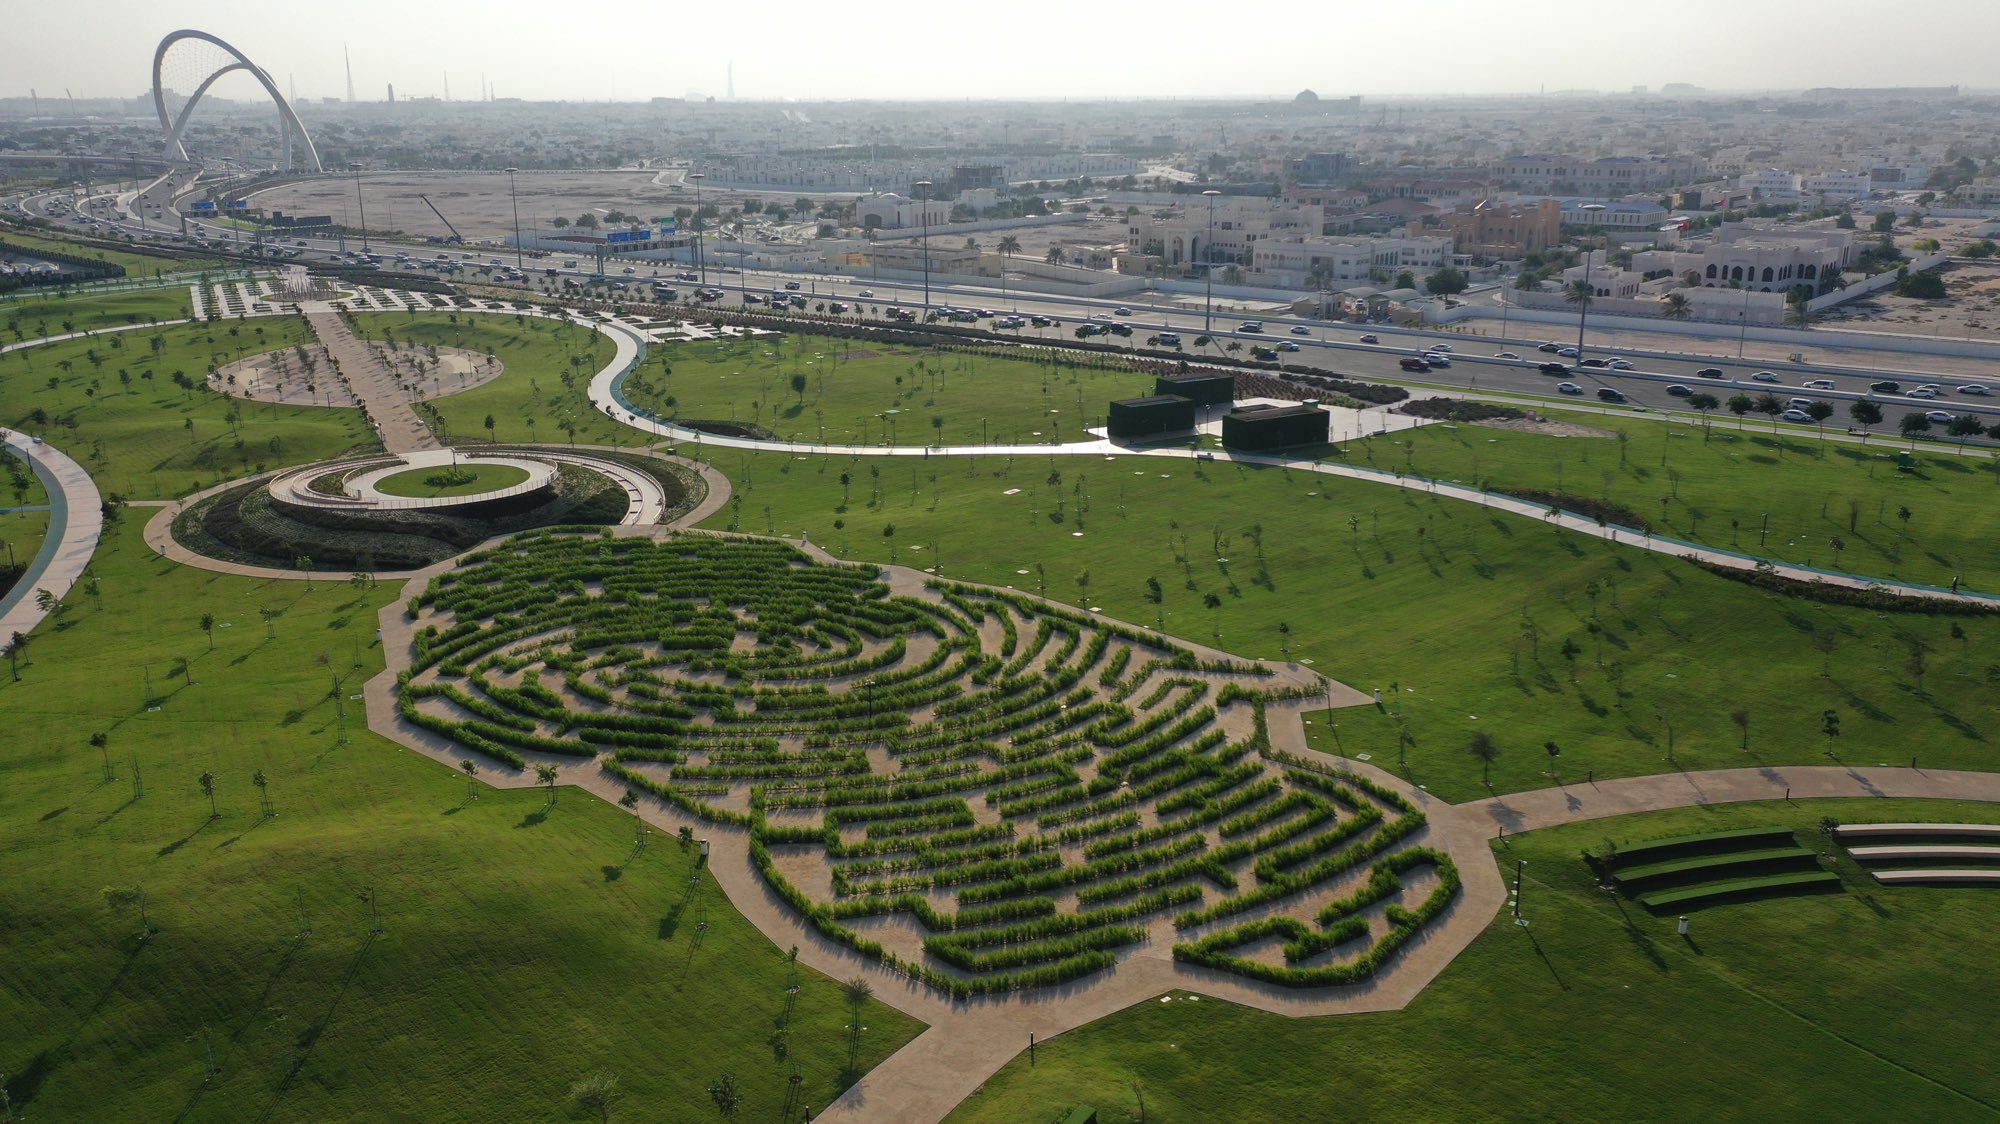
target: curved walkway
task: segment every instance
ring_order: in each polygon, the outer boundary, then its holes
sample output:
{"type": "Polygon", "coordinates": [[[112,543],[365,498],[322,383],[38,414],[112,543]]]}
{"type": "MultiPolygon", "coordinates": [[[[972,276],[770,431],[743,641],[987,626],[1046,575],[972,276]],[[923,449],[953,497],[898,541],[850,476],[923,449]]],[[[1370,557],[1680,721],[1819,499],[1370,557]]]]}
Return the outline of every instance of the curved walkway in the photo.
{"type": "Polygon", "coordinates": [[[38,606],[36,593],[44,589],[59,599],[67,595],[86,569],[103,530],[102,496],[86,471],[65,454],[27,434],[0,427],[0,441],[27,461],[48,492],[49,528],[38,551],[15,586],[0,601],[0,649],[8,645],[16,633],[27,636],[48,614],[38,606]]]}

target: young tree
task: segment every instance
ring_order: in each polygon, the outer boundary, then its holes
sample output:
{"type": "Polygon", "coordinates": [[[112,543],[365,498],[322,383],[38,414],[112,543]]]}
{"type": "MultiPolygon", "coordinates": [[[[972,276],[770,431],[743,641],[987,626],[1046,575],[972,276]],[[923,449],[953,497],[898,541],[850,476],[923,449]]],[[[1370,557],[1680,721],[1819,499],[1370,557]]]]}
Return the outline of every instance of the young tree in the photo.
{"type": "Polygon", "coordinates": [[[1753,409],[1755,405],[1754,401],[1747,395],[1739,393],[1729,397],[1724,406],[1739,418],[1739,430],[1745,415],[1753,409]]]}
{"type": "Polygon", "coordinates": [[[215,798],[215,778],[212,772],[204,771],[198,778],[198,783],[202,792],[206,795],[211,805],[211,819],[219,818],[219,812],[216,807],[215,798]]]}
{"type": "Polygon", "coordinates": [[[274,807],[268,795],[268,779],[265,773],[260,769],[253,772],[252,782],[259,792],[261,810],[266,817],[275,815],[274,807]]]}
{"type": "Polygon", "coordinates": [[[9,660],[12,677],[17,683],[21,677],[19,673],[19,660],[29,642],[27,636],[17,631],[12,634],[6,650],[6,654],[9,660]]]}
{"type": "Polygon", "coordinates": [[[725,1073],[709,1085],[707,1090],[717,1109],[725,1119],[734,1119],[740,1104],[740,1097],[733,1076],[725,1073]]]}
{"type": "Polygon", "coordinates": [[[1484,731],[1474,732],[1469,740],[1466,751],[1482,764],[1483,781],[1487,787],[1491,788],[1490,771],[1491,764],[1496,760],[1499,754],[1499,748],[1492,735],[1484,731]]]}
{"type": "Polygon", "coordinates": [[[570,1089],[570,1099],[580,1107],[597,1115],[602,1124],[610,1120],[613,1107],[619,1096],[617,1076],[600,1071],[588,1075],[576,1082],[570,1089]]]}
{"type": "Polygon", "coordinates": [[[1866,443],[1870,427],[1880,424],[1883,419],[1883,412],[1879,405],[1871,401],[1859,400],[1852,403],[1848,410],[1851,419],[1863,430],[1862,443],[1866,443]]]}
{"type": "Polygon", "coordinates": [[[547,803],[552,806],[556,801],[556,794],[555,787],[559,774],[557,767],[545,764],[540,764],[535,767],[537,782],[547,787],[547,803]]]}
{"type": "Polygon", "coordinates": [[[1981,423],[1980,419],[1969,414],[1962,414],[1954,417],[1947,427],[1948,434],[1959,439],[1959,444],[1963,449],[1966,439],[1987,432],[1986,427],[1981,423]]]}
{"type": "Polygon", "coordinates": [[[1739,709],[1731,712],[1730,717],[1731,722],[1739,727],[1740,735],[1740,749],[1747,751],[1747,745],[1748,731],[1750,727],[1751,715],[1747,710],[1739,709]]]}
{"type": "Polygon", "coordinates": [[[1927,433],[1932,427],[1930,420],[1924,413],[1912,412],[1903,417],[1899,423],[1899,428],[1903,435],[1909,439],[1911,448],[1914,449],[1916,440],[1919,435],[1927,433]]]}
{"type": "Polygon", "coordinates": [[[213,634],[216,622],[213,614],[205,613],[199,618],[198,626],[205,634],[207,638],[209,651],[214,651],[213,634]]]}
{"type": "Polygon", "coordinates": [[[461,769],[467,775],[468,781],[467,800],[474,800],[478,798],[476,777],[478,773],[478,767],[472,759],[466,759],[461,762],[461,769]]]}

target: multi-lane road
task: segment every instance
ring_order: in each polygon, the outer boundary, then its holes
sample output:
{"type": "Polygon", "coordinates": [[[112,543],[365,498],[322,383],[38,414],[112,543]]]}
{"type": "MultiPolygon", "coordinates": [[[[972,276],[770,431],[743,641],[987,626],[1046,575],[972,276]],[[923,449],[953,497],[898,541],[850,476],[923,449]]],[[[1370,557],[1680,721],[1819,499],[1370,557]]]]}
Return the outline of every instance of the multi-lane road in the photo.
{"type": "MultiPolygon", "coordinates": [[[[1022,338],[1071,334],[1080,323],[1123,323],[1132,335],[1092,337],[1099,342],[1139,344],[1163,332],[1178,334],[1188,355],[1216,354],[1233,341],[1246,356],[1252,346],[1296,347],[1278,357],[1354,377],[1424,388],[1651,410],[1684,409],[1686,396],[1669,392],[1676,386],[1718,397],[1774,395],[1782,402],[1825,400],[1835,409],[1826,425],[1849,427],[1852,402],[1872,399],[1886,415],[1876,432],[1896,433],[1905,414],[1937,415],[1933,434],[1943,436],[1943,415],[1971,414],[1989,425],[2000,424],[2000,366],[1988,377],[1976,361],[1856,351],[1850,365],[1821,337],[1812,363],[1726,358],[1686,350],[1588,346],[1583,358],[1628,360],[1633,369],[1592,368],[1536,349],[1544,341],[1574,346],[1574,336],[1502,336],[1404,329],[1265,314],[1260,332],[1247,330],[1241,309],[1210,311],[1200,299],[1147,291],[1113,299],[1006,290],[996,281],[992,287],[932,283],[929,306],[1040,316],[1061,322],[1053,327],[1017,329],[1022,338]],[[1417,373],[1403,369],[1402,360],[1439,346],[1450,348],[1450,366],[1417,373]],[[1936,399],[1911,398],[1907,393],[1926,383],[1937,386],[1936,399]],[[1562,377],[1541,374],[1541,364],[1553,360],[1570,368],[1562,377]],[[1870,385],[1887,379],[1900,385],[1896,393],[1871,392],[1870,385]],[[1959,392],[1966,385],[1992,385],[1991,397],[1959,392]],[[1625,401],[1602,402],[1598,390],[1612,387],[1625,401]],[[1557,394],[1564,381],[1582,388],[1581,397],[1557,394]],[[1206,331],[1217,343],[1197,350],[1192,341],[1206,331]]],[[[181,171],[138,196],[129,185],[82,196],[51,192],[0,199],[0,210],[21,210],[90,233],[170,239],[184,224],[172,196],[189,188],[190,175],[181,171]]],[[[701,279],[724,294],[711,305],[744,308],[746,295],[765,300],[795,283],[812,306],[843,302],[852,316],[880,319],[892,305],[922,312],[923,286],[912,281],[751,269],[709,261],[701,279]]],[[[663,283],[682,304],[693,300],[700,282],[676,280],[688,264],[614,258],[599,281],[588,255],[535,252],[518,254],[524,276],[512,284],[543,296],[591,292],[638,301],[656,299],[655,283],[663,283]]],[[[504,287],[501,277],[518,259],[512,248],[446,246],[371,238],[380,270],[504,287]]],[[[358,246],[352,238],[266,239],[301,263],[350,262],[358,246]]],[[[227,248],[239,240],[236,231],[188,216],[186,230],[200,228],[227,248]]]]}

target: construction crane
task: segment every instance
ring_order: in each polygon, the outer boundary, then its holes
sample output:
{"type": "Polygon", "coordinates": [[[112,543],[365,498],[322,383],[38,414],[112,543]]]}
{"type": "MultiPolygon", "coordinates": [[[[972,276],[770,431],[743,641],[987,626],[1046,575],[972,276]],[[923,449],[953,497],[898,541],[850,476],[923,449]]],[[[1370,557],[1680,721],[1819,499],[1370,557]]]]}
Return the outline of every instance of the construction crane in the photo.
{"type": "Polygon", "coordinates": [[[419,196],[447,228],[451,232],[450,237],[441,241],[451,244],[465,244],[462,236],[450,222],[428,198],[420,193],[419,196]]]}

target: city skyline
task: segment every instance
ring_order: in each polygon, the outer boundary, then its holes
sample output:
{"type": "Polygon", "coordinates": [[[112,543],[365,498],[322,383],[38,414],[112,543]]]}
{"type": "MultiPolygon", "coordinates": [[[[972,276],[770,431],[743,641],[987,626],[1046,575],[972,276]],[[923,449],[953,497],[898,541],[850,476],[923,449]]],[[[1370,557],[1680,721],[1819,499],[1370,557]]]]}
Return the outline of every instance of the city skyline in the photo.
{"type": "MultiPolygon", "coordinates": [[[[780,3],[760,6],[762,19],[750,35],[719,35],[692,29],[653,7],[613,0],[586,6],[587,19],[546,20],[542,5],[449,3],[416,8],[359,0],[341,8],[337,34],[306,38],[244,0],[220,0],[187,17],[162,18],[148,5],[112,0],[88,30],[88,50],[51,50],[14,60],[0,97],[128,97],[144,86],[145,67],[160,36],[181,26],[213,31],[256,58],[303,99],[345,97],[348,75],[342,45],[352,54],[353,86],[360,101],[382,100],[389,83],[401,97],[480,99],[486,82],[498,96],[531,100],[644,101],[655,97],[724,96],[732,83],[740,100],[1185,99],[1283,98],[1311,88],[1323,97],[1526,94],[1576,89],[1613,93],[1685,82],[1711,90],[1778,90],[1828,85],[2000,85],[2000,68],[1975,51],[1943,57],[1883,47],[1876,7],[1860,0],[1834,0],[1801,25],[1788,11],[1695,0],[1636,40],[1629,23],[1571,27],[1570,6],[1533,0],[1503,10],[1459,0],[1432,0],[1392,9],[1287,14],[1269,57],[1253,54],[1258,36],[1273,25],[1240,27],[1241,64],[1216,64],[1193,59],[1177,69],[1162,55],[1199,25],[1208,9],[1175,0],[1148,5],[1144,21],[955,19],[948,6],[935,30],[872,29],[851,16],[831,36],[825,17],[807,6],[780,3]],[[1478,45],[1470,56],[1439,54],[1434,62],[1407,46],[1429,29],[1478,45]],[[953,32],[977,32],[977,51],[953,44],[953,32]],[[1658,36],[1681,43],[1684,50],[1658,50],[1658,36]],[[1145,46],[1161,28],[1159,52],[1145,46]]],[[[2000,8],[1977,0],[1948,0],[1925,9],[1940,24],[1951,24],[1954,43],[1976,43],[2000,34],[2000,8]]],[[[86,47],[86,32],[66,9],[37,7],[13,15],[21,40],[86,47]]],[[[218,97],[247,96],[250,80],[238,75],[217,84],[218,97]]]]}

